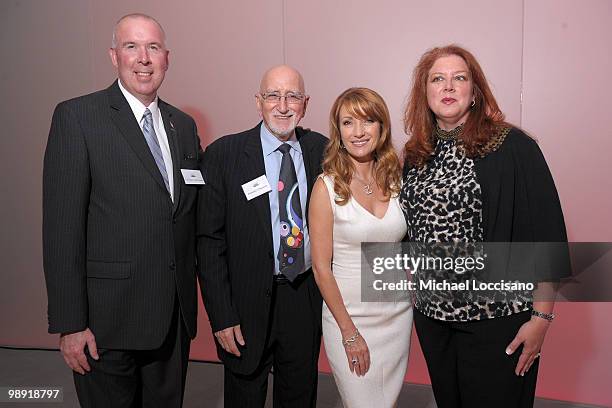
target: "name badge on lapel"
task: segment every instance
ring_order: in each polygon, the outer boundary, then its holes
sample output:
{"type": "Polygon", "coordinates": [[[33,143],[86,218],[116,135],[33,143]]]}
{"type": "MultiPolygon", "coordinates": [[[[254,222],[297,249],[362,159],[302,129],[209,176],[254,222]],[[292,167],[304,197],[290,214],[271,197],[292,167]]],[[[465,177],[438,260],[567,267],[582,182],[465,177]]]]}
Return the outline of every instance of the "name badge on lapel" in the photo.
{"type": "Polygon", "coordinates": [[[244,192],[246,197],[249,201],[254,198],[271,191],[271,188],[265,174],[242,185],[242,188],[244,192]]]}
{"type": "Polygon", "coordinates": [[[181,169],[181,172],[183,176],[185,183],[185,184],[196,185],[204,185],[205,183],[202,174],[200,170],[185,169],[181,169]]]}

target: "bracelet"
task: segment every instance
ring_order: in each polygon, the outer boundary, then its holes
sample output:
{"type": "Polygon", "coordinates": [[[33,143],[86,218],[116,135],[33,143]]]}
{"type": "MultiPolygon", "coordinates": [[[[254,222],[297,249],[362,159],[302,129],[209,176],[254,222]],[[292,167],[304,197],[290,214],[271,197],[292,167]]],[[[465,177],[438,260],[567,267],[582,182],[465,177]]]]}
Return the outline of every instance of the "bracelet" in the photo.
{"type": "Polygon", "coordinates": [[[360,334],[358,330],[356,329],[354,334],[346,339],[344,339],[343,338],[342,343],[345,347],[348,346],[352,345],[360,336],[360,334]]]}
{"type": "Polygon", "coordinates": [[[546,313],[540,312],[536,310],[532,310],[531,313],[532,316],[534,316],[547,320],[548,322],[552,322],[555,317],[555,314],[553,313],[548,314],[546,313]]]}

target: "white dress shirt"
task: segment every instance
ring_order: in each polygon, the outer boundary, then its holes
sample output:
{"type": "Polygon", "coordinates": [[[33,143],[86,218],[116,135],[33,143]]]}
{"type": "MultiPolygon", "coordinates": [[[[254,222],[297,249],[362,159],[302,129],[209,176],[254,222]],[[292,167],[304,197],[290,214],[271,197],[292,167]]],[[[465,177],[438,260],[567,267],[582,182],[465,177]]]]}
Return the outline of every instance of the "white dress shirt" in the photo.
{"type": "Polygon", "coordinates": [[[128,91],[123,86],[120,80],[118,80],[119,88],[126,99],[142,131],[142,119],[145,111],[148,107],[152,115],[153,126],[160,146],[167,174],[171,198],[174,202],[174,193],[173,166],[171,153],[170,151],[168,138],[164,127],[161,113],[158,106],[158,99],[157,95],[152,103],[148,106],[146,106],[128,91]]]}

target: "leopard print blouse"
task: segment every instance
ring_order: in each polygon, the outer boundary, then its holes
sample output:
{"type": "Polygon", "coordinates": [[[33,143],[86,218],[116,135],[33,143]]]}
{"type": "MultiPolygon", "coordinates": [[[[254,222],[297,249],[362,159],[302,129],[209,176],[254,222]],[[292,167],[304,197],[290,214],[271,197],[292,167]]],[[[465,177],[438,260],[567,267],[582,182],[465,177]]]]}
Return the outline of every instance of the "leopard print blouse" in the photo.
{"type": "MultiPolygon", "coordinates": [[[[407,241],[426,243],[477,243],[483,241],[483,229],[481,189],[476,176],[474,160],[466,156],[463,150],[454,137],[436,138],[436,145],[433,157],[426,165],[420,168],[413,167],[407,172],[400,195],[400,203],[405,213],[408,226],[407,241]]],[[[492,294],[488,291],[486,295],[471,290],[447,291],[421,288],[415,291],[415,307],[425,315],[438,320],[455,321],[478,320],[509,315],[530,309],[530,293],[498,291],[492,294]]],[[[458,274],[451,271],[437,271],[433,274],[428,272],[427,279],[435,278],[437,282],[444,280],[457,283],[478,278],[474,274],[458,274]]],[[[425,278],[417,273],[416,279],[425,278]]]]}

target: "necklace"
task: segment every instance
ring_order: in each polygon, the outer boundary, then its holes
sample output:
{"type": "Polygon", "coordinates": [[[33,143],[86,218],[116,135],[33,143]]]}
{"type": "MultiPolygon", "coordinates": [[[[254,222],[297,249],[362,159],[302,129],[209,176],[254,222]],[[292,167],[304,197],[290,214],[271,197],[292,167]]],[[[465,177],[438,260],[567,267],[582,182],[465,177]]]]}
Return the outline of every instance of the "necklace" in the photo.
{"type": "Polygon", "coordinates": [[[446,141],[448,140],[452,140],[456,139],[463,129],[463,124],[460,125],[449,131],[444,130],[442,129],[436,124],[434,131],[434,135],[439,139],[446,141]]]}
{"type": "Polygon", "coordinates": [[[356,172],[352,174],[363,186],[362,188],[366,195],[370,195],[374,193],[373,192],[372,185],[374,180],[372,176],[369,182],[364,181],[364,180],[359,177],[356,172]]]}

